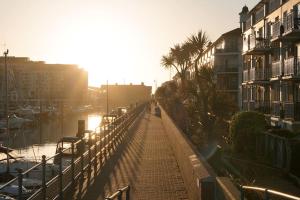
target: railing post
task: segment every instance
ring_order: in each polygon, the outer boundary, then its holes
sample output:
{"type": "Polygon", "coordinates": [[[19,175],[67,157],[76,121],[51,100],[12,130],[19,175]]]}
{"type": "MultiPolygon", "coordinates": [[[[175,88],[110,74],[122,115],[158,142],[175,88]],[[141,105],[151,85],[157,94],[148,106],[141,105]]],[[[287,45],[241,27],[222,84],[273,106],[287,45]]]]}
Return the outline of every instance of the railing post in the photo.
{"type": "Polygon", "coordinates": [[[264,193],[265,197],[264,199],[266,200],[269,200],[269,196],[268,189],[265,189],[265,195],[264,193]]]}
{"type": "MultiPolygon", "coordinates": [[[[81,155],[81,175],[83,179],[84,176],[84,151],[83,149],[80,153],[81,155]]],[[[80,144],[81,147],[82,145],[84,150],[84,140],[82,139],[81,139],[80,144]]]]}
{"type": "Polygon", "coordinates": [[[119,192],[117,196],[117,200],[122,200],[122,195],[123,191],[122,190],[118,190],[118,192],[119,192]]]}
{"type": "Polygon", "coordinates": [[[46,199],[46,157],[44,154],[42,157],[42,195],[44,200],[46,199]]]}
{"type": "Polygon", "coordinates": [[[59,150],[59,156],[58,154],[59,158],[59,194],[60,200],[63,200],[63,172],[62,163],[63,159],[62,161],[63,155],[61,147],[59,150]]]}
{"type": "Polygon", "coordinates": [[[128,185],[128,187],[126,191],[126,200],[129,200],[130,198],[130,185],[128,185]]]}
{"type": "Polygon", "coordinates": [[[74,167],[75,169],[74,164],[74,142],[72,142],[71,147],[72,156],[71,157],[71,169],[72,183],[72,188],[74,186],[75,180],[75,171],[74,167]]]}
{"type": "Polygon", "coordinates": [[[22,200],[23,199],[22,195],[23,196],[22,192],[23,192],[22,188],[23,184],[23,173],[22,169],[18,169],[18,200],[22,200]]]}
{"type": "Polygon", "coordinates": [[[92,161],[91,152],[91,145],[92,147],[91,142],[92,142],[91,139],[91,133],[89,133],[88,140],[88,150],[89,164],[88,171],[89,169],[89,175],[91,172],[91,166],[92,164],[91,159],[92,161]]]}
{"type": "Polygon", "coordinates": [[[242,184],[240,187],[240,199],[243,200],[244,200],[244,192],[242,184]]]}
{"type": "Polygon", "coordinates": [[[95,138],[94,143],[94,149],[95,153],[94,156],[95,154],[94,159],[94,173],[96,176],[97,172],[97,164],[98,166],[97,157],[97,151],[98,153],[97,146],[97,136],[95,132],[94,134],[95,138]]]}

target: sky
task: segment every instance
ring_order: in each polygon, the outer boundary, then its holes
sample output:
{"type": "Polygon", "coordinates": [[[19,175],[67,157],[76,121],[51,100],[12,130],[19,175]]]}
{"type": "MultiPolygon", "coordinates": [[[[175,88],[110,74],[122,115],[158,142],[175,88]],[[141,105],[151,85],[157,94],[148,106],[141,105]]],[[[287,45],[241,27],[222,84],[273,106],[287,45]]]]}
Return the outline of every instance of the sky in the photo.
{"type": "Polygon", "coordinates": [[[188,36],[195,34],[200,30],[206,31],[211,41],[215,40],[223,33],[235,28],[239,27],[239,13],[245,4],[251,9],[259,0],[123,0],[0,0],[0,48],[2,52],[9,48],[10,56],[30,57],[33,61],[42,60],[48,63],[77,64],[89,72],[89,85],[99,86],[107,81],[112,84],[116,83],[123,84],[139,84],[143,82],[147,85],[159,85],[170,78],[170,71],[164,69],[160,63],[162,55],[167,54],[170,48],[175,44],[184,42],[188,36]]]}

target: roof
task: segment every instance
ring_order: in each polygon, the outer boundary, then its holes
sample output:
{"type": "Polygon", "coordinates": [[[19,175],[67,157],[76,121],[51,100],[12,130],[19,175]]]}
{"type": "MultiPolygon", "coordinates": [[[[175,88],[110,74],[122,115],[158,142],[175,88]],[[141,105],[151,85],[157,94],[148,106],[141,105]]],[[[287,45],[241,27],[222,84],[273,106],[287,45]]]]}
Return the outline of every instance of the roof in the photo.
{"type": "Polygon", "coordinates": [[[217,43],[225,37],[231,35],[240,35],[242,34],[241,29],[242,28],[238,28],[234,29],[224,33],[216,40],[208,47],[205,49],[204,53],[205,53],[211,49],[215,46],[216,46],[217,43]]]}

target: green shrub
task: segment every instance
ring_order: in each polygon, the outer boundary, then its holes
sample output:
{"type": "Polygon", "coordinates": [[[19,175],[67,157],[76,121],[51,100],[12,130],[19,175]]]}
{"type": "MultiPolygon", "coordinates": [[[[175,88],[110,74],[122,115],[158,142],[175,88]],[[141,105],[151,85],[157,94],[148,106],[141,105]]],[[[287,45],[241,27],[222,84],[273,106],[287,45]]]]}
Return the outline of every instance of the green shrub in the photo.
{"type": "Polygon", "coordinates": [[[245,153],[249,155],[255,155],[256,136],[261,133],[265,131],[266,131],[267,123],[264,115],[258,112],[248,111],[250,112],[240,112],[234,115],[232,118],[230,125],[230,136],[232,143],[234,152],[245,153]]]}

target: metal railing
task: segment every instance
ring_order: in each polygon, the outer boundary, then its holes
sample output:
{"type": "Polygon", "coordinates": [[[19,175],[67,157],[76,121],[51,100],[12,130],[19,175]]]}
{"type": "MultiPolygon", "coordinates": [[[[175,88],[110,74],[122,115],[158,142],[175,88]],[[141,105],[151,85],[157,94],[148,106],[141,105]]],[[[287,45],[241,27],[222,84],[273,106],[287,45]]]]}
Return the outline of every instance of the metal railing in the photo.
{"type": "Polygon", "coordinates": [[[271,107],[272,111],[272,113],[270,113],[276,117],[280,117],[281,115],[281,102],[279,101],[273,101],[271,105],[272,105],[272,109],[271,107]]]}
{"type": "Polygon", "coordinates": [[[277,77],[281,76],[281,61],[276,61],[272,62],[272,77],[277,77]]]}
{"type": "Polygon", "coordinates": [[[84,177],[84,173],[88,171],[89,175],[94,167],[94,173],[99,171],[105,162],[110,158],[117,146],[125,135],[130,126],[142,112],[146,104],[142,104],[132,109],[128,112],[117,118],[112,122],[101,127],[97,127],[93,133],[89,133],[88,136],[84,136],[76,141],[71,143],[71,147],[61,150],[53,156],[48,158],[44,154],[42,157],[42,161],[24,172],[20,171],[18,172],[18,176],[1,186],[0,187],[0,194],[3,189],[12,185],[18,185],[18,194],[13,196],[18,199],[37,200],[63,199],[67,190],[74,188],[76,182],[80,177],[84,177]],[[34,189],[28,193],[24,194],[24,178],[28,178],[32,173],[36,173],[37,169],[41,169],[40,174],[41,184],[38,188],[34,189]],[[64,165],[62,160],[64,152],[71,152],[69,164],[64,165]],[[59,164],[51,164],[57,158],[59,164]],[[84,149],[80,152],[80,147],[84,149]],[[110,130],[108,131],[102,131],[104,130],[110,130]]]}
{"type": "Polygon", "coordinates": [[[290,200],[300,200],[300,197],[298,197],[291,195],[280,192],[273,190],[265,188],[249,186],[240,186],[240,190],[241,198],[239,199],[244,200],[245,200],[245,192],[248,191],[258,193],[263,193],[263,199],[266,200],[271,200],[271,197],[280,197],[280,199],[285,200],[283,199],[290,200]]]}
{"type": "Polygon", "coordinates": [[[272,31],[273,29],[272,35],[272,39],[276,39],[277,38],[281,35],[280,32],[281,21],[276,21],[272,26],[272,31]]]}
{"type": "Polygon", "coordinates": [[[243,73],[243,82],[245,82],[249,81],[249,70],[244,70],[243,73]]]}
{"type": "Polygon", "coordinates": [[[130,198],[130,187],[129,185],[125,187],[121,189],[120,189],[112,195],[108,197],[105,198],[105,200],[113,200],[115,199],[120,200],[124,199],[123,198],[125,192],[125,200],[129,200],[130,198]]]}
{"type": "Polygon", "coordinates": [[[294,76],[299,76],[300,74],[300,61],[299,57],[290,57],[292,58],[288,58],[284,60],[284,75],[287,76],[289,75],[294,76]]]}

